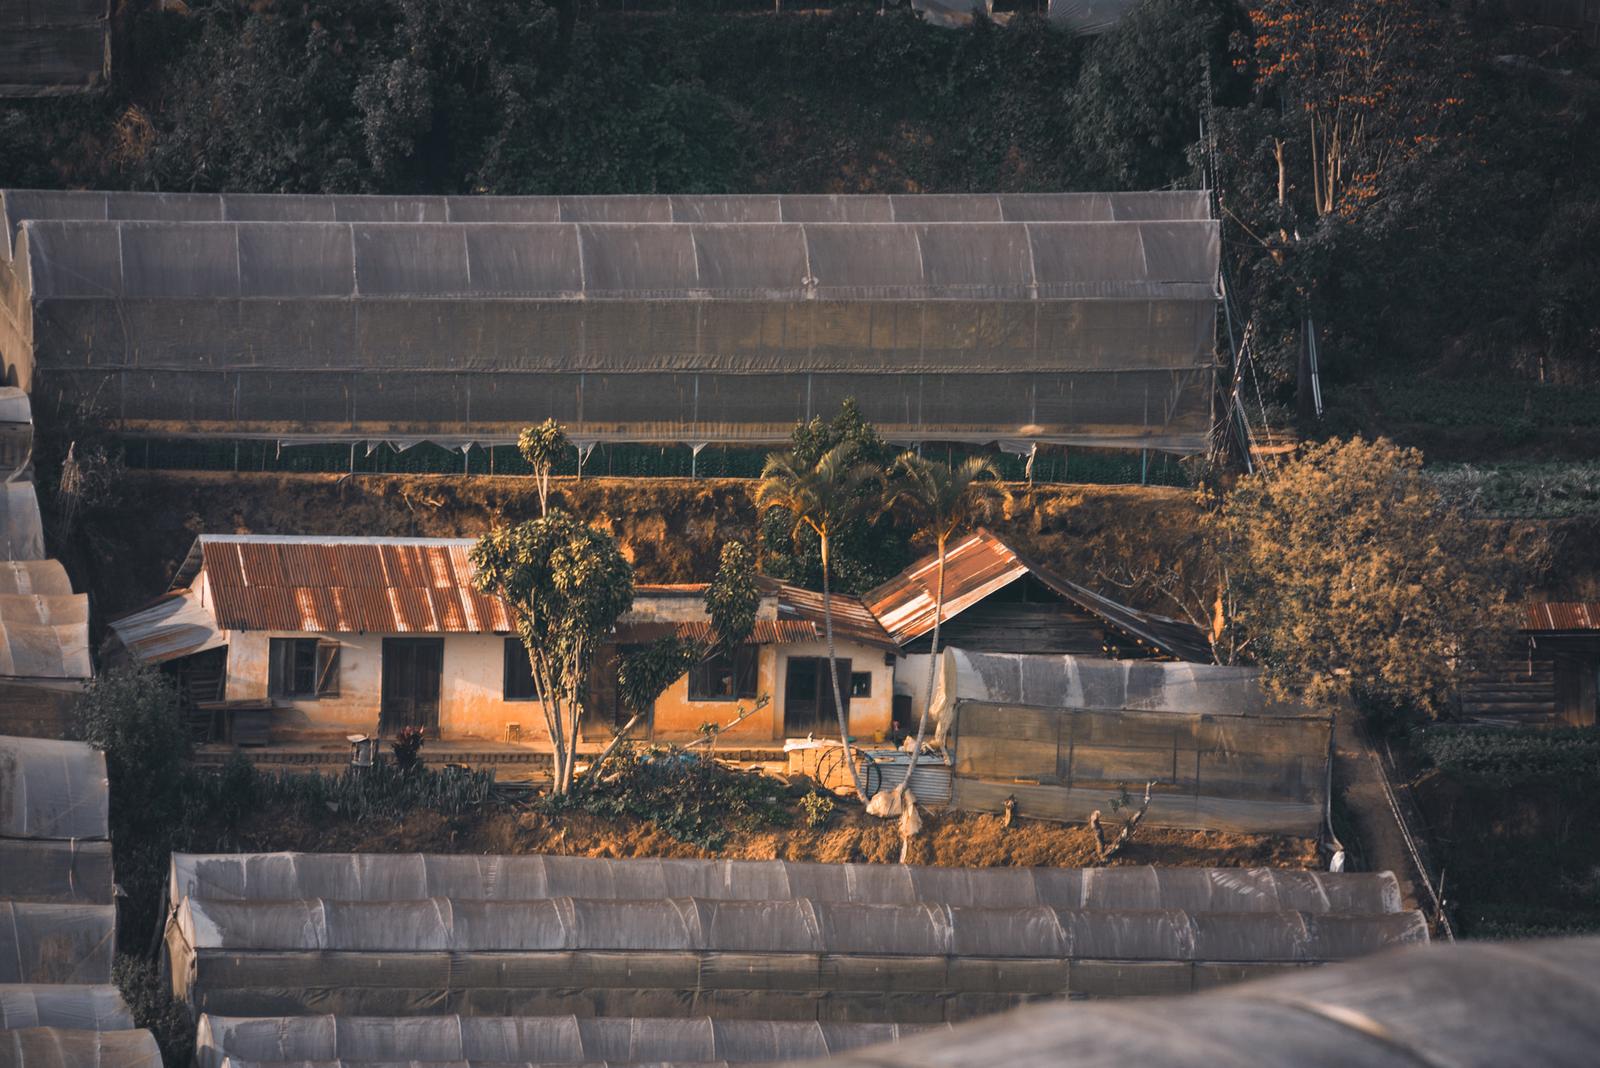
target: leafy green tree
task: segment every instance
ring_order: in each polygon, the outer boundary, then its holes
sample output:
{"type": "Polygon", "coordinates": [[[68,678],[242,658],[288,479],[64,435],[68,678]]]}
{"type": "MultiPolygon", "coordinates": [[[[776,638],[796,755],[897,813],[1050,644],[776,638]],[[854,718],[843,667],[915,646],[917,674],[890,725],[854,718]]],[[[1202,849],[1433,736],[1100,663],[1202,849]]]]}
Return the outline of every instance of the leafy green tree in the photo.
{"type": "Polygon", "coordinates": [[[533,467],[540,504],[541,514],[547,514],[551,475],[555,465],[571,445],[561,424],[552,418],[545,421],[537,426],[524,428],[519,434],[518,447],[523,458],[533,467]]]}
{"type": "Polygon", "coordinates": [[[521,640],[528,651],[550,737],[555,768],[554,793],[564,796],[572,787],[580,725],[589,698],[587,684],[595,651],[633,601],[633,570],[610,533],[586,525],[561,509],[553,509],[537,520],[497,528],[481,537],[471,552],[474,586],[481,592],[499,597],[511,608],[521,640]]]}
{"type": "Polygon", "coordinates": [[[806,528],[816,536],[820,551],[825,637],[830,677],[846,765],[849,769],[859,796],[866,797],[853,759],[836,664],[830,577],[830,551],[834,532],[864,514],[878,496],[884,470],[875,464],[858,461],[859,447],[849,440],[830,449],[813,464],[807,464],[798,452],[769,456],[754,498],[758,509],[786,514],[793,535],[806,528]]]}
{"type": "MultiPolygon", "coordinates": [[[[895,516],[880,513],[877,484],[863,483],[854,488],[859,498],[840,513],[830,539],[830,566],[832,578],[845,593],[860,593],[877,586],[900,571],[910,559],[907,533],[895,516]]],[[[890,472],[898,451],[880,438],[853,398],[844,400],[838,414],[826,422],[819,416],[794,428],[789,451],[800,466],[815,466],[826,453],[844,444],[853,447],[855,462],[872,465],[881,472],[890,472]]],[[[772,577],[814,589],[822,583],[821,541],[810,527],[796,527],[784,510],[768,510],[758,517],[762,570],[772,577]]]]}
{"type": "Polygon", "coordinates": [[[921,752],[934,691],[945,590],[946,556],[950,537],[988,514],[995,504],[1010,497],[992,460],[974,455],[953,468],[944,462],[922,458],[908,451],[895,462],[899,478],[890,497],[890,505],[905,505],[925,532],[933,537],[937,555],[935,611],[923,709],[916,730],[914,747],[902,789],[908,786],[921,752]]]}
{"type": "Polygon", "coordinates": [[[1294,460],[1241,478],[1208,521],[1235,616],[1224,624],[1244,631],[1246,656],[1262,665],[1268,686],[1280,695],[1372,697],[1438,713],[1463,667],[1470,666],[1504,628],[1515,565],[1489,530],[1449,505],[1421,469],[1421,454],[1386,441],[1354,439],[1311,446],[1294,460]]]}

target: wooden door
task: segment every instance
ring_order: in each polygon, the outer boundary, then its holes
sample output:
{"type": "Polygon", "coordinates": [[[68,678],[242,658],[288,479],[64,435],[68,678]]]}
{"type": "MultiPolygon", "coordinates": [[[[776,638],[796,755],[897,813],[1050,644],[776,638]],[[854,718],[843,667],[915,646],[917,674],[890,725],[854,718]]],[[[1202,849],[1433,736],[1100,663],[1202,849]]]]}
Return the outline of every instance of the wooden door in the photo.
{"type": "Polygon", "coordinates": [[[382,686],[380,720],[380,733],[386,736],[394,734],[402,728],[415,726],[424,728],[430,736],[437,737],[442,671],[443,639],[384,639],[382,646],[382,686]]]}
{"type": "MultiPolygon", "coordinates": [[[[833,690],[828,680],[826,658],[795,657],[787,660],[784,703],[784,729],[787,736],[810,734],[820,737],[836,734],[838,729],[833,690]]],[[[850,691],[851,662],[848,658],[835,658],[844,706],[845,719],[848,730],[850,691]]]]}

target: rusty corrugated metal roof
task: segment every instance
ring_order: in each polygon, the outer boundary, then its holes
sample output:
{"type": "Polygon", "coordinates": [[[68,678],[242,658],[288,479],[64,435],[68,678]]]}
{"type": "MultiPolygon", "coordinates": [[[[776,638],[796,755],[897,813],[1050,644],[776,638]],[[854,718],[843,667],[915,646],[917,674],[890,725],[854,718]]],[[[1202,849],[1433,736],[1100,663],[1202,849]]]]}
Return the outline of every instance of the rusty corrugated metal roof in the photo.
{"type": "MultiPolygon", "coordinates": [[[[951,545],[946,553],[945,590],[942,619],[946,621],[1028,573],[1028,566],[1002,540],[982,528],[951,545]]],[[[892,579],[864,595],[866,605],[897,644],[904,644],[933,629],[938,577],[938,559],[936,553],[917,561],[892,579]]]]}
{"type": "Polygon", "coordinates": [[[1529,604],[1526,608],[1523,630],[1534,632],[1600,631],[1600,602],[1540,602],[1529,604]]]}
{"type": "MultiPolygon", "coordinates": [[[[831,596],[834,638],[890,649],[899,647],[861,598],[834,592],[831,596]]],[[[777,596],[779,621],[806,621],[813,625],[819,638],[824,632],[823,597],[821,593],[790,584],[767,579],[762,582],[777,596]]]]}
{"type": "MultiPolygon", "coordinates": [[[[948,621],[1005,586],[1029,574],[1078,607],[1161,654],[1200,664],[1214,662],[1208,642],[1198,628],[1181,621],[1132,609],[1063,578],[1033,562],[995,533],[982,528],[951,545],[946,554],[944,603],[940,618],[948,621]]],[[[864,595],[865,604],[899,646],[933,630],[938,576],[938,554],[930,554],[908,567],[904,572],[864,595]]]]}
{"type": "Polygon", "coordinates": [[[515,628],[505,603],[472,589],[469,555],[474,539],[292,537],[261,535],[204,535],[198,540],[199,562],[206,575],[211,610],[219,629],[392,633],[464,633],[509,632],[515,628]]]}

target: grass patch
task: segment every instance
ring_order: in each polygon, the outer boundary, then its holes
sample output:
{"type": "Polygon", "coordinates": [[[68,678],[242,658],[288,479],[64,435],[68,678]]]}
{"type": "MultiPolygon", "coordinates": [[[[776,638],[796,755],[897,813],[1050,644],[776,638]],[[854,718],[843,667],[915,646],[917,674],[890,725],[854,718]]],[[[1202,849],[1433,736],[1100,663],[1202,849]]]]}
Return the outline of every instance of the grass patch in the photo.
{"type": "Polygon", "coordinates": [[[1418,749],[1438,769],[1459,782],[1475,786],[1509,790],[1528,787],[1568,789],[1591,794],[1600,783],[1600,732],[1578,728],[1554,730],[1523,729],[1496,731],[1468,728],[1434,727],[1418,734],[1416,741],[1418,749]]]}

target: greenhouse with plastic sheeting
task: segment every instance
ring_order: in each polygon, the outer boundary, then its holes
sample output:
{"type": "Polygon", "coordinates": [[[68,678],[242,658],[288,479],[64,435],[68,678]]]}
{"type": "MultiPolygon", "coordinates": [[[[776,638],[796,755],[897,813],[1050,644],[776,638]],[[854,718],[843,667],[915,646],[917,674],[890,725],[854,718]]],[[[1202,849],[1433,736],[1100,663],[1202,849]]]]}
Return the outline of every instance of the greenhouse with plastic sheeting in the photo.
{"type": "Polygon", "coordinates": [[[1394,945],[1427,941],[1427,926],[1418,913],[1188,912],[1177,909],[978,908],[932,904],[862,904],[812,901],[601,900],[564,897],[533,901],[440,899],[383,902],[183,900],[167,930],[167,959],[175,992],[197,1011],[237,1015],[300,1014],[429,1015],[711,1016],[730,1019],[935,1023],[980,1015],[1042,996],[1134,994],[1205,987],[1267,971],[1357,956],[1394,945]]]}
{"type": "Polygon", "coordinates": [[[8,260],[0,264],[0,350],[10,375],[49,402],[97,397],[126,432],[174,436],[268,437],[283,441],[510,442],[527,423],[555,417],[582,447],[596,442],[767,443],[786,440],[794,425],[854,397],[887,437],[907,441],[1050,443],[1203,452],[1211,432],[1219,236],[1204,193],[914,197],[324,198],[5,193],[8,260]]]}
{"type": "Polygon", "coordinates": [[[1197,912],[1389,913],[1402,910],[1398,883],[1392,873],[1335,873],[1258,868],[1160,868],[1145,866],[1090,868],[953,868],[879,864],[733,860],[622,859],[543,855],[496,856],[404,854],[269,853],[263,854],[174,854],[168,895],[170,901],[274,901],[315,898],[343,901],[421,901],[436,897],[465,901],[525,901],[556,897],[621,900],[687,897],[721,901],[806,900],[866,904],[934,904],[996,908],[1065,908],[1178,909],[1197,912]]]}
{"type": "Polygon", "coordinates": [[[819,1057],[895,1040],[930,1028],[891,1024],[794,1022],[697,1018],[584,1018],[561,1016],[513,1018],[446,1016],[398,1018],[325,1015],[269,1018],[229,1017],[207,1014],[200,1018],[196,1047],[198,1068],[251,1065],[326,1064],[333,1062],[485,1062],[497,1064],[715,1062],[750,1063],[819,1057]]]}

